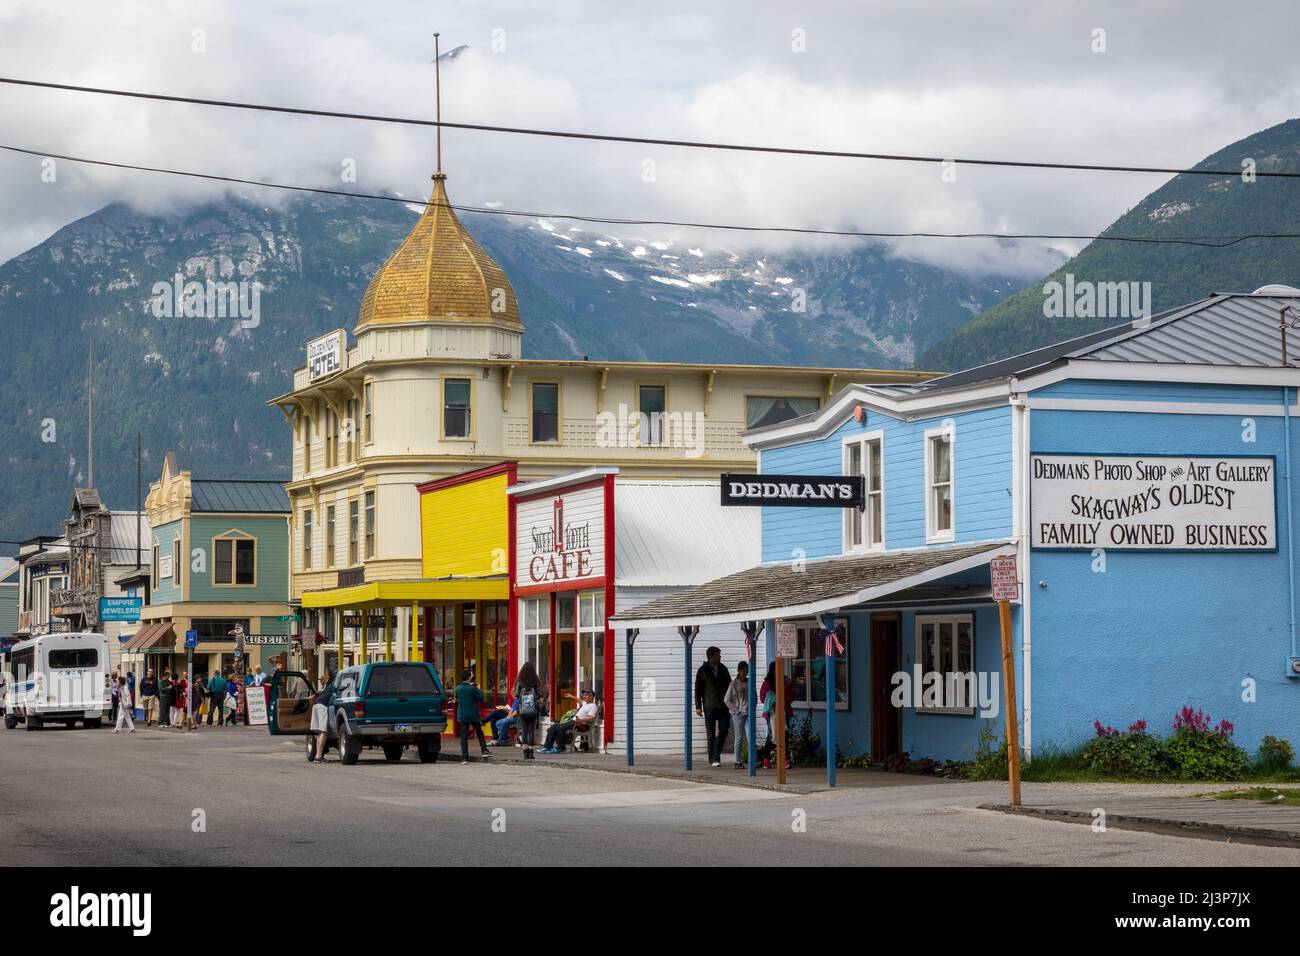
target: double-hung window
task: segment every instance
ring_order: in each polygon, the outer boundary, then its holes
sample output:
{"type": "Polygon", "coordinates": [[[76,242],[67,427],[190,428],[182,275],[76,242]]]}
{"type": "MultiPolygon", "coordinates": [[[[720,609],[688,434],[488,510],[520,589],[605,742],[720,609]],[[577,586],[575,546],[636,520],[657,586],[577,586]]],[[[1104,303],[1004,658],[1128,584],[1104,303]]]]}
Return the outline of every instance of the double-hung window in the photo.
{"type": "Polygon", "coordinates": [[[214,543],[215,564],[214,571],[214,584],[219,585],[253,585],[255,581],[256,555],[256,543],[254,539],[245,537],[227,537],[216,539],[214,543]]]}
{"type": "Polygon", "coordinates": [[[844,509],[844,550],[866,550],[883,548],[884,542],[883,436],[878,432],[867,435],[855,436],[844,444],[843,474],[851,476],[860,476],[864,479],[865,505],[864,510],[844,509]]]}
{"type": "Polygon", "coordinates": [[[460,439],[472,437],[471,402],[472,382],[468,379],[449,379],[444,380],[443,437],[460,439]]]}
{"type": "Polygon", "coordinates": [[[638,409],[640,416],[640,436],[639,444],[643,446],[660,446],[666,443],[665,424],[666,402],[666,385],[640,385],[638,389],[638,409]]]}
{"type": "Polygon", "coordinates": [[[325,547],[326,553],[326,567],[335,567],[336,547],[336,506],[330,504],[327,508],[326,535],[325,547]]]}
{"type": "Polygon", "coordinates": [[[559,441],[559,384],[554,382],[533,382],[531,390],[531,439],[533,443],[553,443],[559,441]]]}
{"type": "Polygon", "coordinates": [[[303,565],[303,570],[310,570],[312,566],[313,513],[310,508],[303,511],[302,533],[303,539],[302,543],[303,565]]]}
{"type": "Polygon", "coordinates": [[[355,567],[359,560],[359,525],[360,515],[359,510],[360,506],[358,500],[354,499],[349,502],[348,525],[348,553],[349,567],[355,567]]]}
{"type": "Polygon", "coordinates": [[[375,554],[376,530],[376,492],[372,490],[365,493],[365,553],[367,558],[373,558],[375,554]]]}
{"type": "MultiPolygon", "coordinates": [[[[824,631],[819,620],[795,622],[798,636],[797,655],[790,663],[790,679],[792,687],[792,706],[824,710],[826,706],[827,675],[824,631]]],[[[836,710],[849,710],[849,663],[848,618],[836,618],[833,623],[844,628],[844,634],[840,639],[844,647],[843,654],[837,652],[835,666],[835,694],[836,710]]]]}
{"type": "Polygon", "coordinates": [[[549,660],[551,627],[549,594],[522,598],[523,617],[524,658],[533,664],[544,686],[549,680],[549,660]]]}
{"type": "Polygon", "coordinates": [[[978,677],[974,668],[974,647],[973,614],[952,615],[918,615],[916,619],[916,659],[921,665],[922,685],[912,691],[919,702],[918,711],[936,713],[972,714],[977,703],[978,677]]]}
{"type": "Polygon", "coordinates": [[[953,435],[950,429],[936,429],[925,432],[925,468],[927,539],[931,541],[953,540],[954,533],[953,435]]]}
{"type": "Polygon", "coordinates": [[[182,587],[182,540],[181,536],[182,532],[178,530],[177,535],[173,540],[173,586],[179,589],[182,587]]]}

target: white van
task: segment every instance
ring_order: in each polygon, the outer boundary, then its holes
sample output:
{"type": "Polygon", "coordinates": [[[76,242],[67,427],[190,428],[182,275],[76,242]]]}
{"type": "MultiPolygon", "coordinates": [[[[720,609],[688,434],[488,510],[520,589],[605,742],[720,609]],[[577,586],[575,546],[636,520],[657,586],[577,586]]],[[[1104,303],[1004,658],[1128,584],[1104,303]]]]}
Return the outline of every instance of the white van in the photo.
{"type": "Polygon", "coordinates": [[[72,728],[80,719],[86,727],[99,727],[111,707],[111,693],[107,682],[110,663],[108,637],[95,633],[60,633],[41,636],[16,643],[10,647],[4,661],[4,721],[7,729],[14,729],[21,720],[28,731],[40,729],[45,722],[61,722],[72,728]]]}

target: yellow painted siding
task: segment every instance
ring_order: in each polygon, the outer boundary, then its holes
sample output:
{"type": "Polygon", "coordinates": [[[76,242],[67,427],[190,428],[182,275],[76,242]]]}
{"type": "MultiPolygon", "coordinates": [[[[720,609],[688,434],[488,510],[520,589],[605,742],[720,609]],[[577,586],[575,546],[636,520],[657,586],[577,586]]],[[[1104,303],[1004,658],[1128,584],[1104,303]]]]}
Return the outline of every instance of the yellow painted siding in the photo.
{"type": "Polygon", "coordinates": [[[423,578],[476,577],[508,573],[508,514],[506,493],[507,475],[501,474],[425,493],[421,497],[422,545],[422,574],[423,578]]]}

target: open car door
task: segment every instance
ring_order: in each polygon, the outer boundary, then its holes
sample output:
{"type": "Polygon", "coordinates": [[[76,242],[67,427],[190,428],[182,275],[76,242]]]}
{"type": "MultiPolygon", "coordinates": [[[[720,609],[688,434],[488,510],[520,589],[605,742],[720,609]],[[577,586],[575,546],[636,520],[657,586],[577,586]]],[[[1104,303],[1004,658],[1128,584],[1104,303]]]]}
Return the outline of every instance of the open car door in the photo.
{"type": "Polygon", "coordinates": [[[311,711],[317,696],[305,674],[299,672],[277,671],[272,686],[268,717],[269,730],[272,735],[283,734],[306,734],[310,732],[311,711]]]}

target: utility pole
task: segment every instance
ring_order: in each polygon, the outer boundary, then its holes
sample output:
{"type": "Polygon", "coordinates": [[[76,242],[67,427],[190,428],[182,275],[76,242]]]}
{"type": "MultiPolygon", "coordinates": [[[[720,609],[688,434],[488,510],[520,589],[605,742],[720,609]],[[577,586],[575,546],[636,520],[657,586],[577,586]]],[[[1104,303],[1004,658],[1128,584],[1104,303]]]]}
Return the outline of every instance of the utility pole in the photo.
{"type": "MultiPolygon", "coordinates": [[[[141,496],[142,488],[142,434],[137,432],[137,472],[136,493],[137,515],[137,543],[136,570],[140,571],[142,564],[142,500],[141,496]]],[[[177,573],[174,568],[173,575],[177,573]]]]}
{"type": "Polygon", "coordinates": [[[93,340],[88,343],[87,390],[88,422],[88,436],[87,440],[88,450],[88,468],[87,487],[94,488],[93,465],[93,340]]]}

